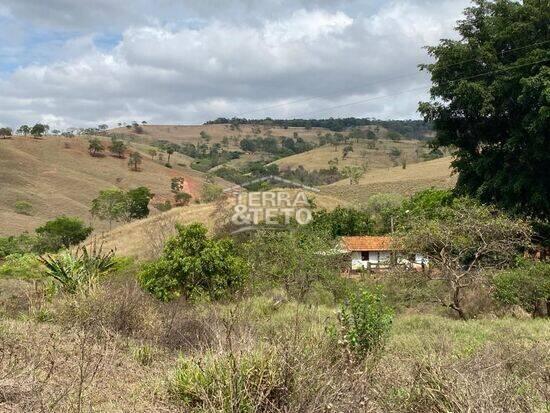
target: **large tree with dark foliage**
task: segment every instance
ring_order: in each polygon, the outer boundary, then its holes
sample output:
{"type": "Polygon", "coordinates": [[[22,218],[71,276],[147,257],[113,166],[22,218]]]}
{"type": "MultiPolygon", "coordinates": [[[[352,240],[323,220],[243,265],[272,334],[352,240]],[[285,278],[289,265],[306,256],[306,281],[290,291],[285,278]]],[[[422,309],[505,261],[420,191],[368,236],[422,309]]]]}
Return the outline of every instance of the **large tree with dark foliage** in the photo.
{"type": "Polygon", "coordinates": [[[472,195],[485,202],[495,203],[511,211],[544,218],[550,218],[550,75],[550,8],[547,0],[525,0],[521,2],[509,0],[475,0],[474,5],[466,10],[465,19],[458,22],[459,40],[442,40],[438,46],[428,47],[429,54],[435,58],[435,63],[420,66],[432,74],[431,101],[420,103],[419,109],[427,121],[433,121],[437,134],[435,144],[442,146],[451,146],[457,148],[454,166],[459,173],[457,193],[472,195]]]}

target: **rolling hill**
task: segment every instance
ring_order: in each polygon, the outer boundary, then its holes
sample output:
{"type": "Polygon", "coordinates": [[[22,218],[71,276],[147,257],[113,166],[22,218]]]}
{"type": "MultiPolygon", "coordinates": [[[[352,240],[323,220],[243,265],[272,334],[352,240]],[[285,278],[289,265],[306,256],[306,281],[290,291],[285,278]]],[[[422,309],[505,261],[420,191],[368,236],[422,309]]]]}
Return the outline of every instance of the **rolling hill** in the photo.
{"type": "Polygon", "coordinates": [[[338,160],[336,166],[340,169],[345,166],[350,165],[361,166],[366,162],[368,169],[387,168],[393,166],[396,162],[400,163],[404,158],[408,164],[422,161],[422,154],[427,152],[423,143],[409,140],[398,141],[378,140],[375,149],[368,148],[369,142],[363,141],[350,143],[353,149],[344,160],[342,151],[345,145],[341,144],[337,147],[330,145],[325,145],[305,152],[280,159],[272,163],[279,165],[280,169],[289,168],[294,169],[302,165],[307,170],[316,170],[329,168],[329,161],[338,160]],[[394,147],[402,153],[395,157],[395,162],[390,157],[389,153],[394,147]]]}
{"type": "Polygon", "coordinates": [[[365,203],[371,195],[378,193],[395,193],[407,196],[431,187],[444,188],[452,188],[456,182],[456,176],[451,174],[450,164],[452,158],[448,156],[443,158],[409,165],[404,169],[400,166],[388,168],[381,168],[369,171],[360,179],[358,184],[350,185],[349,180],[345,179],[329,185],[321,187],[322,194],[346,200],[355,203],[365,203]]]}
{"type": "MultiPolygon", "coordinates": [[[[0,235],[10,235],[33,230],[46,221],[63,214],[80,217],[89,222],[89,211],[91,200],[97,196],[100,190],[112,187],[127,189],[139,186],[147,186],[153,193],[161,195],[170,193],[170,181],[172,177],[185,176],[187,191],[196,197],[206,175],[188,168],[179,168],[174,160],[174,168],[170,169],[144,156],[140,172],[134,172],[128,168],[127,159],[120,159],[107,155],[103,157],[91,157],[88,153],[87,138],[77,137],[72,138],[50,137],[39,139],[17,137],[0,141],[0,185],[2,192],[0,199],[0,235]],[[29,216],[15,212],[15,206],[20,200],[32,204],[32,211],[29,216]]],[[[92,225],[99,230],[106,229],[106,223],[95,221],[92,225]]],[[[229,186],[227,182],[217,179],[222,186],[229,186]]]]}
{"type": "MultiPolygon", "coordinates": [[[[230,197],[225,203],[194,204],[183,207],[174,208],[166,212],[120,226],[112,230],[96,235],[95,240],[103,244],[105,249],[115,249],[118,254],[143,259],[151,258],[160,252],[166,238],[175,232],[175,223],[186,224],[197,222],[203,223],[209,230],[213,229],[217,221],[225,222],[232,216],[236,198],[230,197]]],[[[308,194],[308,198],[313,199],[317,207],[331,210],[339,206],[349,206],[348,202],[323,193],[308,194]]],[[[286,189],[282,191],[289,193],[291,197],[295,190],[291,189],[286,189]]]]}

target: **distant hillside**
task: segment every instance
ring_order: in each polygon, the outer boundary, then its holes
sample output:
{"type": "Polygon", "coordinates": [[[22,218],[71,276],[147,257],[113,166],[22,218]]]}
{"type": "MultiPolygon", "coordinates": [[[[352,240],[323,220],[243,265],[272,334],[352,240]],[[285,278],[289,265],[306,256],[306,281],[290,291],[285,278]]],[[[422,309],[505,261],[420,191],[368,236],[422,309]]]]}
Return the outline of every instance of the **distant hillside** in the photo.
{"type": "Polygon", "coordinates": [[[340,169],[348,165],[362,166],[366,163],[368,170],[391,167],[397,163],[401,164],[404,161],[408,164],[424,161],[423,157],[428,151],[421,142],[408,140],[400,141],[396,141],[378,140],[374,149],[370,147],[368,141],[351,142],[353,149],[344,159],[342,150],[347,145],[341,144],[337,147],[330,145],[325,145],[306,152],[283,158],[273,162],[278,165],[281,169],[288,168],[295,168],[302,166],[307,170],[316,170],[329,168],[329,162],[334,163],[337,158],[336,166],[340,169]],[[401,153],[390,158],[390,152],[395,149],[401,153]]]}
{"type": "Polygon", "coordinates": [[[290,128],[286,128],[274,126],[254,125],[240,125],[236,127],[230,124],[209,124],[205,125],[141,125],[137,128],[131,127],[122,127],[111,129],[108,133],[122,135],[146,142],[163,139],[176,143],[188,143],[196,145],[200,142],[200,133],[204,131],[210,138],[209,144],[221,143],[224,137],[228,137],[229,149],[238,149],[240,140],[248,136],[259,135],[257,136],[292,137],[295,132],[305,140],[317,142],[319,133],[323,134],[330,131],[328,129],[320,128],[307,129],[303,127],[290,128]]]}
{"type": "MultiPolygon", "coordinates": [[[[98,235],[96,239],[103,243],[105,248],[116,249],[118,254],[142,259],[151,257],[160,252],[165,239],[173,233],[176,223],[187,224],[197,222],[202,223],[211,231],[214,227],[214,223],[221,215],[227,220],[231,216],[235,202],[235,198],[229,198],[226,202],[222,211],[217,211],[216,203],[193,205],[177,208],[142,220],[138,220],[118,227],[110,231],[98,235]]],[[[349,202],[321,193],[308,193],[307,196],[313,200],[318,207],[331,210],[339,206],[348,206],[349,202]]],[[[296,191],[292,189],[281,190],[291,194],[296,191]]],[[[246,193],[242,196],[246,197],[246,193]]]]}
{"type": "Polygon", "coordinates": [[[439,159],[408,165],[405,170],[401,166],[389,168],[382,168],[367,172],[360,180],[358,184],[350,185],[349,180],[346,179],[333,184],[321,187],[321,193],[356,203],[364,203],[373,195],[377,193],[395,193],[408,196],[420,191],[431,187],[444,188],[453,188],[456,182],[456,176],[451,174],[450,164],[452,157],[446,157],[439,159]]]}
{"type": "MultiPolygon", "coordinates": [[[[194,195],[198,195],[204,178],[204,174],[176,166],[170,169],[152,160],[144,154],[140,173],[129,170],[126,159],[120,159],[107,155],[103,157],[91,157],[88,153],[88,140],[82,137],[66,138],[49,136],[39,140],[17,136],[12,139],[0,140],[0,185],[2,192],[0,199],[0,235],[18,234],[24,231],[31,231],[48,220],[63,214],[77,216],[90,221],[89,211],[91,200],[97,196],[100,190],[112,187],[127,189],[139,186],[146,186],[156,195],[170,194],[170,181],[172,177],[185,176],[187,191],[194,195]],[[32,205],[31,215],[23,215],[16,212],[15,208],[17,201],[26,201],[32,205]]],[[[92,225],[99,230],[107,228],[107,224],[96,220],[92,225]]],[[[221,185],[228,185],[225,181],[217,180],[221,185]]]]}
{"type": "Polygon", "coordinates": [[[226,118],[219,118],[215,120],[206,122],[205,125],[216,124],[223,124],[246,125],[250,124],[265,125],[270,125],[280,127],[323,128],[335,132],[341,132],[350,128],[368,126],[380,126],[392,131],[396,132],[407,138],[423,140],[428,139],[433,135],[433,129],[431,123],[424,122],[423,120],[381,120],[370,118],[352,118],[305,119],[273,119],[269,118],[259,119],[234,118],[230,119],[226,118]]]}

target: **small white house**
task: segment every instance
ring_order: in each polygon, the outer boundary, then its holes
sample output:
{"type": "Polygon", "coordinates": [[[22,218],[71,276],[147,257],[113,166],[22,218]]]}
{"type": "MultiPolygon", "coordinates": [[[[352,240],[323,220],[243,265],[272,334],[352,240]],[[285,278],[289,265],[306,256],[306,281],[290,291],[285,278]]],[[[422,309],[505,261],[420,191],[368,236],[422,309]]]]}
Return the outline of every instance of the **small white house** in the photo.
{"type": "Polygon", "coordinates": [[[412,269],[422,270],[426,268],[429,261],[420,254],[416,254],[408,259],[399,252],[392,248],[392,241],[391,237],[385,236],[346,236],[341,238],[341,244],[342,252],[351,255],[351,271],[359,271],[367,269],[387,269],[393,264],[400,264],[412,269]]]}
{"type": "Polygon", "coordinates": [[[342,238],[342,244],[343,252],[351,254],[351,270],[356,271],[371,268],[387,268],[390,266],[392,257],[391,238],[383,236],[347,236],[342,238]]]}

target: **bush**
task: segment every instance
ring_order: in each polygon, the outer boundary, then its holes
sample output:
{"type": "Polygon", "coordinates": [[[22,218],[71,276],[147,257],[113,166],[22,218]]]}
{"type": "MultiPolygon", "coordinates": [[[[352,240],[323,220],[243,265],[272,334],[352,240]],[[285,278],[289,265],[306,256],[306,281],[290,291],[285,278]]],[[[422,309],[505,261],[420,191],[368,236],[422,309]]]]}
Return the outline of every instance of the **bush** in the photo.
{"type": "Polygon", "coordinates": [[[14,254],[23,254],[28,253],[32,251],[34,246],[35,240],[34,238],[26,234],[23,234],[18,236],[0,237],[0,259],[8,256],[14,254]]]}
{"type": "Polygon", "coordinates": [[[62,248],[67,248],[72,245],[76,245],[86,239],[94,228],[87,227],[81,219],[72,217],[61,216],[48,222],[42,226],[36,229],[36,233],[40,236],[37,246],[38,252],[55,252],[62,248]]]}
{"type": "Polygon", "coordinates": [[[190,298],[197,298],[203,296],[214,299],[219,298],[240,287],[248,272],[246,262],[236,254],[233,241],[229,239],[208,239],[207,230],[202,224],[192,224],[188,226],[176,225],[177,235],[167,241],[161,258],[146,265],[139,275],[141,286],[161,300],[168,301],[180,295],[190,298]]]}
{"type": "Polygon", "coordinates": [[[33,254],[11,254],[13,255],[8,255],[0,265],[0,277],[7,277],[23,279],[36,279],[40,277],[42,270],[40,263],[37,256],[33,254]]]}
{"type": "Polygon", "coordinates": [[[14,208],[16,213],[24,215],[31,215],[32,211],[32,204],[26,201],[17,201],[15,204],[14,208]]]}
{"type": "Polygon", "coordinates": [[[507,305],[519,305],[525,310],[535,315],[545,315],[550,316],[548,312],[549,308],[544,309],[550,302],[550,264],[546,263],[537,263],[535,264],[525,265],[518,268],[498,273],[493,280],[495,291],[494,296],[500,302],[507,305]]]}
{"type": "Polygon", "coordinates": [[[231,354],[218,356],[210,353],[205,355],[198,361],[185,358],[181,360],[173,381],[172,392],[183,402],[186,407],[199,410],[211,408],[215,411],[237,411],[241,412],[264,411],[278,411],[287,405],[286,397],[289,391],[283,375],[281,359],[275,351],[263,350],[258,350],[235,357],[231,354]]]}
{"type": "Polygon", "coordinates": [[[344,342],[355,356],[362,358],[368,354],[382,348],[390,331],[394,315],[393,310],[384,304],[382,295],[367,290],[363,290],[351,295],[341,309],[340,319],[341,325],[341,329],[344,342]]]}
{"type": "Polygon", "coordinates": [[[201,191],[201,200],[205,202],[210,202],[215,201],[220,198],[223,194],[223,188],[216,184],[207,182],[203,184],[201,191]]]}

